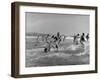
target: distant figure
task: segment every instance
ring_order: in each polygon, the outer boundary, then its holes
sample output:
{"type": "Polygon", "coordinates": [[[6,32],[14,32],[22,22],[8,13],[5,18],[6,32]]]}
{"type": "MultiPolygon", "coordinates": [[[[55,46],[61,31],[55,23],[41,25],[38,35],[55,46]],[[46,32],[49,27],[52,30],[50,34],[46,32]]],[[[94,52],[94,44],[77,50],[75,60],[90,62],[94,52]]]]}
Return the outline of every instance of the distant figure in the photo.
{"type": "Polygon", "coordinates": [[[48,41],[48,37],[51,35],[47,34],[45,37],[45,41],[47,42],[48,41]]]}
{"type": "Polygon", "coordinates": [[[60,32],[57,32],[57,37],[60,37],[60,32]]]}
{"type": "Polygon", "coordinates": [[[65,41],[66,37],[67,36],[63,35],[63,41],[65,41]]]}
{"type": "Polygon", "coordinates": [[[80,38],[80,42],[83,46],[84,47],[85,38],[85,34],[83,32],[80,38]]]}
{"type": "Polygon", "coordinates": [[[86,36],[87,42],[89,39],[89,32],[86,36]]]}

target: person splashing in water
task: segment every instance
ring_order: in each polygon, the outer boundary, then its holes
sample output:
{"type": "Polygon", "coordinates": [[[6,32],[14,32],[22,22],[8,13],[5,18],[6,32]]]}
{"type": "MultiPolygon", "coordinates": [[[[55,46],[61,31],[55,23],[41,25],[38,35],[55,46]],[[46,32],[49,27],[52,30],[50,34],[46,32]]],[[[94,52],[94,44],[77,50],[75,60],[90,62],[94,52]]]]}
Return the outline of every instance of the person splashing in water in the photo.
{"type": "Polygon", "coordinates": [[[73,42],[77,45],[78,45],[78,42],[79,34],[75,35],[74,34],[74,38],[73,42]]]}
{"type": "Polygon", "coordinates": [[[85,47],[85,34],[83,32],[80,38],[80,42],[83,47],[85,47]]]}

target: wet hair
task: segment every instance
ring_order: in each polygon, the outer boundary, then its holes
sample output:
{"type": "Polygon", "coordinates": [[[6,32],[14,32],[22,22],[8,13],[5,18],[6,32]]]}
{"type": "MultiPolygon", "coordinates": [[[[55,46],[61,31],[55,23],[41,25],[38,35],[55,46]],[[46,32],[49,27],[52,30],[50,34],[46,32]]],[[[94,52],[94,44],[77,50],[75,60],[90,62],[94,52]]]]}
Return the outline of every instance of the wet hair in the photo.
{"type": "Polygon", "coordinates": [[[82,33],[82,35],[85,35],[85,33],[82,33]]]}

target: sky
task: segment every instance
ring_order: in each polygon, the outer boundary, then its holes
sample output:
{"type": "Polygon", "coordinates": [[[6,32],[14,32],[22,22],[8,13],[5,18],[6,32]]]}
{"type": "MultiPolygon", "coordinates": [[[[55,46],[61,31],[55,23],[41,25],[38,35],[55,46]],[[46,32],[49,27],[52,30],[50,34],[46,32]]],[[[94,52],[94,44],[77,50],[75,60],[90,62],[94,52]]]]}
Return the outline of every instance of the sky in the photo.
{"type": "Polygon", "coordinates": [[[90,23],[89,25],[90,20],[89,19],[89,15],[83,15],[67,14],[62,14],[46,13],[38,13],[26,12],[25,15],[25,29],[26,33],[32,32],[41,33],[51,33],[56,34],[57,32],[61,32],[59,33],[67,35],[71,35],[75,34],[80,33],[80,34],[84,32],[85,33],[89,33],[89,29],[90,23]]]}

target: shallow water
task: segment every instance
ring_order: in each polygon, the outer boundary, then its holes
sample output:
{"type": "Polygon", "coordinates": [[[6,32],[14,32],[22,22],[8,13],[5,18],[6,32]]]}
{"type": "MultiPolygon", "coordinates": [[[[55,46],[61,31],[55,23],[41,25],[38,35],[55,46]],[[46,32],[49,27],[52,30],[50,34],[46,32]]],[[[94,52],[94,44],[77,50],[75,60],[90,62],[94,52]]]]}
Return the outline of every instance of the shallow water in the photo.
{"type": "Polygon", "coordinates": [[[51,66],[66,65],[82,65],[89,64],[90,56],[89,51],[90,53],[89,48],[89,44],[87,41],[86,46],[84,49],[81,44],[77,45],[73,44],[73,41],[71,40],[67,40],[65,41],[60,44],[58,52],[54,49],[52,48],[50,52],[46,53],[44,51],[44,43],[40,42],[42,43],[38,43],[38,45],[34,46],[34,43],[32,42],[25,44],[29,46],[30,46],[29,43],[30,45],[31,43],[31,47],[26,49],[26,59],[25,57],[26,61],[25,59],[26,65],[26,67],[38,67],[47,66],[51,66]]]}

